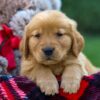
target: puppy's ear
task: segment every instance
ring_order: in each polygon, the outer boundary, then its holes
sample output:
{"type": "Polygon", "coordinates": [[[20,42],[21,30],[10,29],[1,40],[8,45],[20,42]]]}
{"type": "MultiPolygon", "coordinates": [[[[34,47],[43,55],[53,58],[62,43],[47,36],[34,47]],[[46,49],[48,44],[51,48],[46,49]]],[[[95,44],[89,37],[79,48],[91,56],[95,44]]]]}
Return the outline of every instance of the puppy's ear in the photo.
{"type": "Polygon", "coordinates": [[[70,34],[72,39],[71,54],[76,57],[78,57],[79,54],[82,50],[84,46],[84,39],[81,34],[77,31],[77,25],[76,21],[75,21],[71,19],[67,20],[69,21],[70,30],[70,34]]]}
{"type": "Polygon", "coordinates": [[[20,50],[22,54],[22,57],[27,58],[29,54],[29,45],[28,47],[29,38],[27,30],[27,27],[25,27],[25,29],[23,37],[20,44],[20,50]]]}
{"type": "Polygon", "coordinates": [[[72,46],[71,51],[72,49],[72,53],[76,58],[82,50],[84,46],[84,40],[82,36],[77,30],[78,29],[72,29],[72,46]]]}

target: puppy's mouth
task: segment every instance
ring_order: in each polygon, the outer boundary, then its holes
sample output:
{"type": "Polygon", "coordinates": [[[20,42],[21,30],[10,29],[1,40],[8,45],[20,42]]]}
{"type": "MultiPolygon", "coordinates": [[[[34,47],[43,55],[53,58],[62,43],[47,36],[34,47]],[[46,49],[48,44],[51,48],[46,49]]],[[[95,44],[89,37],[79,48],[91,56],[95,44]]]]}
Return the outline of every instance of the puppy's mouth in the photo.
{"type": "Polygon", "coordinates": [[[44,60],[45,62],[49,62],[54,61],[54,59],[50,57],[46,57],[44,60]]]}
{"type": "Polygon", "coordinates": [[[41,53],[39,54],[37,55],[39,56],[35,56],[38,63],[47,65],[51,65],[56,64],[60,62],[61,62],[63,57],[61,56],[57,53],[58,54],[53,53],[52,55],[48,56],[47,56],[42,53],[41,53]]]}
{"type": "Polygon", "coordinates": [[[42,63],[46,65],[50,65],[58,63],[58,60],[53,57],[45,57],[47,58],[43,59],[42,63]]]}
{"type": "Polygon", "coordinates": [[[47,62],[48,61],[52,60],[52,58],[50,57],[46,57],[47,62]]]}
{"type": "Polygon", "coordinates": [[[46,65],[51,65],[56,64],[56,62],[52,60],[46,60],[43,62],[42,63],[46,65]]]}

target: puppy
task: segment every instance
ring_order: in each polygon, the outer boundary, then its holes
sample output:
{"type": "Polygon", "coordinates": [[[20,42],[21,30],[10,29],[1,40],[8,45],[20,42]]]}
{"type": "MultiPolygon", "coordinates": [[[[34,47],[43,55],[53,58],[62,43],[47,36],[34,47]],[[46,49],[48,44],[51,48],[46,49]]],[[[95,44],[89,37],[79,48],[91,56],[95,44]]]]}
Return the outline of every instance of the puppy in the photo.
{"type": "Polygon", "coordinates": [[[72,93],[76,93],[78,90],[80,86],[80,82],[82,77],[85,75],[87,75],[95,72],[96,71],[89,66],[93,66],[86,58],[81,52],[84,45],[84,40],[82,36],[77,30],[77,25],[75,21],[69,18],[61,12],[53,10],[48,10],[50,11],[44,11],[34,16],[33,18],[27,26],[26,25],[24,36],[21,43],[22,58],[21,69],[21,75],[27,76],[29,78],[35,82],[36,82],[37,86],[39,86],[42,92],[43,92],[47,95],[53,95],[58,93],[59,87],[56,77],[56,75],[61,75],[61,85],[60,87],[64,89],[65,92],[72,93]],[[84,67],[87,66],[91,68],[84,67]]]}

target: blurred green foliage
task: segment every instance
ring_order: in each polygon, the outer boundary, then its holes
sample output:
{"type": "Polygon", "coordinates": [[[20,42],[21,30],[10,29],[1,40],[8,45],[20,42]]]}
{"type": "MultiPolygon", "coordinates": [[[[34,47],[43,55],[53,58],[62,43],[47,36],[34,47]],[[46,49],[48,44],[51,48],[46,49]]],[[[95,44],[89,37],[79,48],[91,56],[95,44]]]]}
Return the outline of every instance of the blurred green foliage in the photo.
{"type": "Polygon", "coordinates": [[[83,50],[85,54],[91,61],[95,66],[100,67],[100,37],[98,37],[90,36],[92,37],[88,36],[84,36],[85,40],[85,45],[84,50],[83,50]]]}
{"type": "Polygon", "coordinates": [[[97,34],[99,34],[100,30],[100,0],[62,0],[63,5],[62,7],[62,11],[64,12],[70,17],[74,19],[78,22],[78,26],[79,30],[84,31],[88,31],[86,32],[92,33],[96,35],[97,34]]]}
{"type": "Polygon", "coordinates": [[[100,68],[100,36],[99,38],[100,34],[100,0],[62,0],[62,10],[65,14],[66,12],[66,15],[75,20],[76,20],[76,21],[78,24],[78,30],[84,35],[85,41],[85,47],[83,52],[84,52],[86,56],[90,59],[95,66],[99,66],[100,68]]]}

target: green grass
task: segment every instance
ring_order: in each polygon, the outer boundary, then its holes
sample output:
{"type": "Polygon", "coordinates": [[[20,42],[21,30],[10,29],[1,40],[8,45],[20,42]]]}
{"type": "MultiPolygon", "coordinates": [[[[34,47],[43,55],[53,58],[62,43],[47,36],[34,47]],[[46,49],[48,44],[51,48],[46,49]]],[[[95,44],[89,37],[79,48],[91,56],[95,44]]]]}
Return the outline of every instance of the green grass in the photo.
{"type": "Polygon", "coordinates": [[[89,58],[94,65],[100,67],[100,37],[98,36],[99,37],[87,36],[85,38],[85,46],[84,51],[85,55],[89,58]]]}

